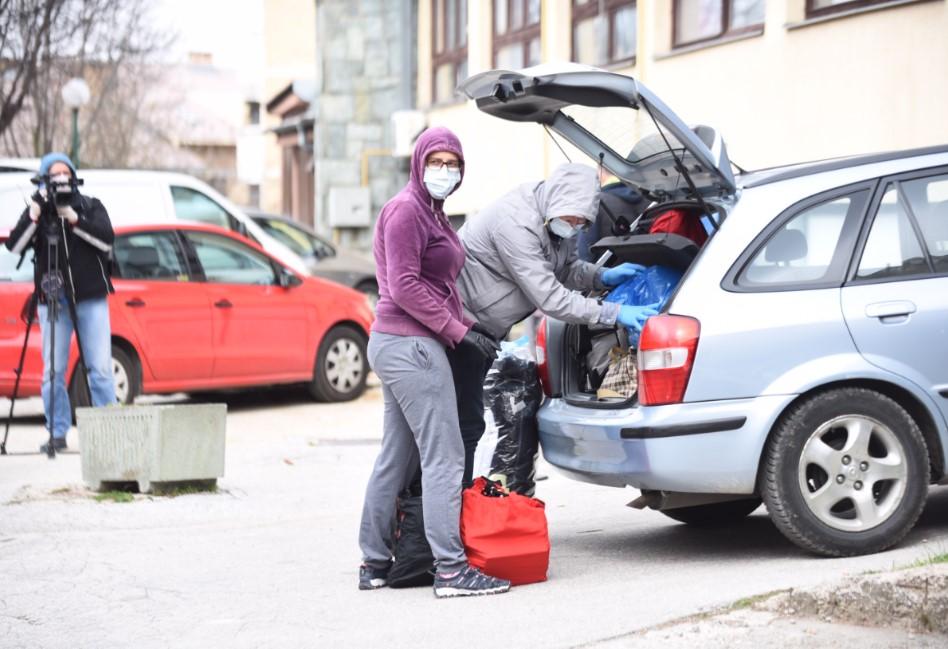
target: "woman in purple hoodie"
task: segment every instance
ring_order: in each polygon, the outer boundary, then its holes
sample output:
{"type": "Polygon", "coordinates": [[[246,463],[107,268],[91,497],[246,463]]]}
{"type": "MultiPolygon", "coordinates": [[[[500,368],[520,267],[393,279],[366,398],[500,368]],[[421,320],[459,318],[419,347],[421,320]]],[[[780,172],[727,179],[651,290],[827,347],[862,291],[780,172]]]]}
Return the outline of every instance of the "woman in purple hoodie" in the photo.
{"type": "Polygon", "coordinates": [[[460,185],[465,165],[459,139],[446,128],[432,128],[422,133],[415,144],[408,185],[384,206],[377,221],[373,249],[376,262],[379,299],[368,347],[369,362],[381,380],[384,399],[384,431],[382,445],[366,490],[359,540],[363,555],[358,588],[368,590],[385,586],[392,561],[397,498],[421,467],[424,529],[435,560],[434,594],[439,597],[491,594],[509,591],[510,582],[488,576],[468,564],[460,536],[461,483],[464,466],[464,448],[460,433],[452,373],[445,352],[445,346],[472,345],[491,357],[496,351],[492,340],[471,328],[473,323],[462,315],[461,301],[455,282],[465,260],[464,251],[443,210],[444,199],[460,185]]]}

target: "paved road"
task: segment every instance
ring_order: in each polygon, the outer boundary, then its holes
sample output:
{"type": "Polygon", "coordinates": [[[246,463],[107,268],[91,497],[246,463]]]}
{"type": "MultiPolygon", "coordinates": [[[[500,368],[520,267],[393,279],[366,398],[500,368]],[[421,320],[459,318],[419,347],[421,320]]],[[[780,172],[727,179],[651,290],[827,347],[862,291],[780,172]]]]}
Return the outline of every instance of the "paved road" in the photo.
{"type": "MultiPolygon", "coordinates": [[[[41,455],[20,454],[0,458],[0,647],[88,648],[135,647],[517,647],[638,646],[628,634],[760,593],[829,582],[842,577],[901,566],[948,549],[948,490],[934,490],[917,528],[898,549],[874,556],[831,560],[806,556],[777,532],[762,509],[731,530],[703,531],[680,525],[655,512],[632,511],[623,506],[638,493],[575,483],[542,466],[550,478],[538,484],[538,496],[547,502],[552,544],[550,580],[497,597],[439,601],[426,589],[358,592],[356,534],[363,489],[381,434],[381,396],[376,388],[355,404],[311,405],[300,392],[271,392],[229,397],[226,475],[219,493],[163,498],[138,497],[131,503],[95,502],[82,492],[78,453],[66,454],[51,462],[41,455]]],[[[17,418],[8,449],[15,453],[32,452],[43,440],[41,421],[34,401],[31,416],[17,418]]]]}

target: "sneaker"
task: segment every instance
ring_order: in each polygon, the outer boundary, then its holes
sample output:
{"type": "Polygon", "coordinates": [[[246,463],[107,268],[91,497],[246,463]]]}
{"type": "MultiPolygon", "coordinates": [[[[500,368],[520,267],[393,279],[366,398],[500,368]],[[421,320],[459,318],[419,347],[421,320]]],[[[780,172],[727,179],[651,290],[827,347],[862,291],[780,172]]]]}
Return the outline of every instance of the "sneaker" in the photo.
{"type": "Polygon", "coordinates": [[[493,577],[485,574],[478,569],[470,565],[466,565],[463,569],[450,575],[443,575],[436,572],[434,584],[434,595],[439,598],[496,594],[507,592],[511,586],[511,581],[493,577]]]}
{"type": "MultiPolygon", "coordinates": [[[[67,444],[65,438],[53,438],[53,449],[56,451],[67,450],[67,444]]],[[[48,448],[49,442],[43,444],[40,448],[40,453],[44,454],[48,453],[48,448]]]]}
{"type": "Polygon", "coordinates": [[[387,585],[387,576],[392,564],[384,568],[376,568],[363,564],[359,570],[359,590],[370,590],[382,588],[387,585]]]}

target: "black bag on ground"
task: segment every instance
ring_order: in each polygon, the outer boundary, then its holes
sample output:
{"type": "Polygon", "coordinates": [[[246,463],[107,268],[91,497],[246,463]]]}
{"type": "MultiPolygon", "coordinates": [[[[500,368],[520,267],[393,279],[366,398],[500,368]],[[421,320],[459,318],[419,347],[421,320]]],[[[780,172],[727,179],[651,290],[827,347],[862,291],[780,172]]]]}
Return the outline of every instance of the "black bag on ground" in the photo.
{"type": "Polygon", "coordinates": [[[434,558],[425,534],[420,480],[420,476],[398,497],[398,506],[396,536],[394,551],[394,562],[388,574],[387,585],[392,588],[404,588],[422,586],[431,586],[433,582],[434,558]]]}
{"type": "Polygon", "coordinates": [[[501,474],[506,476],[506,485],[509,490],[527,496],[533,496],[535,489],[535,462],[539,447],[536,414],[542,401],[542,393],[535,361],[512,354],[501,354],[494,362],[484,382],[484,403],[491,411],[498,430],[498,439],[491,464],[491,475],[501,474]]]}

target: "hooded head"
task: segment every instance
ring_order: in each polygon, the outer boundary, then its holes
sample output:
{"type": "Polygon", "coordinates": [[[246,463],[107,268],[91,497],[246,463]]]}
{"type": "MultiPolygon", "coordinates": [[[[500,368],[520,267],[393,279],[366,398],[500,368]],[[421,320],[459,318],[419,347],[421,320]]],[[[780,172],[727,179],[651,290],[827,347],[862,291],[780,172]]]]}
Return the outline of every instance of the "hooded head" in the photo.
{"type": "Polygon", "coordinates": [[[461,179],[451,193],[457,190],[463,180],[464,170],[464,157],[460,142],[456,135],[448,129],[443,127],[435,127],[426,130],[418,137],[411,160],[410,180],[409,184],[413,192],[418,193],[428,199],[432,198],[424,184],[425,164],[429,155],[435,152],[444,151],[456,154],[461,164],[460,171],[461,179]]]}
{"type": "Polygon", "coordinates": [[[42,176],[48,174],[51,167],[57,162],[61,162],[68,166],[71,174],[74,179],[76,176],[76,170],[74,165],[68,156],[62,153],[55,152],[46,154],[41,160],[40,164],[39,173],[42,176]]]}
{"type": "Polygon", "coordinates": [[[545,223],[557,217],[571,216],[583,218],[590,222],[594,221],[598,213],[600,188],[598,173],[593,167],[577,163],[567,163],[557,167],[545,182],[541,183],[536,190],[537,203],[545,223]]]}

